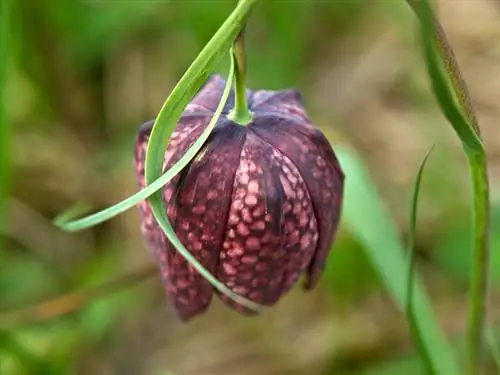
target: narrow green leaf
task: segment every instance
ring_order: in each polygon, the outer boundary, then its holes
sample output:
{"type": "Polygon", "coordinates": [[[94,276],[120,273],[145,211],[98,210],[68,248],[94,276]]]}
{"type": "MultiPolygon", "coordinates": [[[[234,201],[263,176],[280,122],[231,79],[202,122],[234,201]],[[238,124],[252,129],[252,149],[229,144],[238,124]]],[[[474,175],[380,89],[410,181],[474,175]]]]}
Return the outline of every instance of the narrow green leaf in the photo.
{"type": "MultiPolygon", "coordinates": [[[[364,244],[367,255],[371,261],[373,266],[397,305],[404,311],[407,299],[407,262],[405,258],[403,246],[398,236],[398,232],[385,208],[377,191],[360,160],[350,151],[344,148],[336,147],[340,162],[347,177],[343,213],[343,219],[350,231],[364,244]]],[[[458,365],[432,310],[431,305],[423,284],[416,278],[413,293],[414,326],[419,332],[424,346],[428,349],[429,357],[434,373],[450,375],[460,374],[458,365]]]]}
{"type": "Polygon", "coordinates": [[[411,310],[413,290],[414,266],[415,245],[417,217],[418,211],[418,200],[422,178],[424,169],[427,161],[434,148],[433,144],[425,155],[420,165],[417,173],[411,205],[409,234],[407,248],[408,248],[409,264],[407,288],[407,312],[409,313],[411,310]]]}
{"type": "Polygon", "coordinates": [[[427,367],[427,371],[432,373],[432,361],[430,353],[427,351],[433,349],[425,345],[421,332],[418,328],[415,315],[413,295],[415,283],[414,284],[415,250],[416,227],[418,210],[418,199],[423,173],[426,163],[434,147],[434,144],[427,152],[422,161],[419,167],[415,183],[410,213],[410,228],[408,242],[408,248],[409,266],[407,280],[407,292],[406,311],[407,317],[414,339],[414,340],[418,347],[422,358],[427,367]]]}
{"type": "MultiPolygon", "coordinates": [[[[170,242],[185,259],[208,281],[217,289],[235,301],[255,311],[260,311],[264,308],[262,306],[244,298],[235,293],[214,277],[207,269],[203,267],[182,243],[177,236],[168,219],[163,196],[160,192],[154,194],[148,199],[155,218],[170,242]]],[[[230,92],[234,77],[235,67],[236,62],[231,52],[231,61],[230,70],[224,91],[215,113],[203,134],[198,138],[193,147],[199,151],[215,126],[221,114],[230,92]]],[[[161,171],[163,164],[163,157],[158,159],[150,155],[156,152],[156,149],[163,147],[163,139],[158,137],[158,132],[155,136],[151,135],[148,145],[146,156],[146,182],[149,180],[154,180],[155,176],[151,171],[161,171]]]]}
{"type": "Polygon", "coordinates": [[[146,180],[152,182],[151,176],[157,176],[161,174],[162,164],[154,163],[148,163],[147,159],[162,160],[172,131],[171,127],[176,124],[184,109],[192,97],[207,79],[210,73],[220,59],[223,54],[227,53],[233,41],[243,27],[251,11],[257,0],[241,0],[233,12],[226,20],[223,25],[216,33],[200,53],[177,84],[172,93],[163,105],[155,122],[151,133],[146,160],[146,180]],[[153,139],[160,141],[155,147],[151,147],[153,139]]]}
{"type": "Polygon", "coordinates": [[[471,281],[469,289],[468,340],[468,374],[473,375],[478,373],[480,365],[484,335],[484,327],[488,290],[490,259],[490,210],[489,181],[485,151],[479,133],[479,128],[477,124],[465,83],[460,80],[460,73],[457,68],[457,64],[445,35],[441,28],[440,35],[436,33],[436,19],[433,15],[428,0],[421,0],[418,13],[421,21],[421,29],[427,66],[435,94],[443,112],[462,141],[469,165],[471,182],[473,190],[474,237],[473,248],[473,261],[471,269],[471,281]],[[437,54],[435,42],[435,35],[439,36],[440,50],[437,54]],[[445,66],[446,78],[443,70],[443,60],[445,66]],[[455,83],[452,91],[450,82],[455,83]]]}
{"type": "MultiPolygon", "coordinates": [[[[242,0],[203,49],[174,88],[161,109],[153,127],[151,138],[162,139],[162,147],[154,148],[150,157],[158,160],[163,159],[163,153],[175,126],[184,109],[191,99],[206,80],[213,69],[222,56],[229,50],[232,42],[243,26],[257,0],[242,0]]],[[[133,207],[159,190],[188,164],[192,157],[197,151],[194,144],[177,164],[139,192],[114,205],[96,213],[83,218],[72,221],[68,221],[75,213],[73,208],[71,213],[65,212],[54,219],[55,225],[65,231],[73,232],[83,230],[108,220],[120,214],[133,207]]],[[[160,171],[156,168],[149,173],[160,176],[161,172],[161,166],[160,171]]]]}
{"type": "Polygon", "coordinates": [[[455,93],[451,90],[448,77],[443,68],[442,59],[437,49],[434,35],[435,25],[435,18],[428,0],[421,0],[419,3],[417,13],[420,20],[420,28],[422,41],[424,48],[425,61],[434,94],[443,113],[458,134],[464,145],[467,151],[477,152],[483,150],[482,142],[460,108],[457,102],[455,93]]]}

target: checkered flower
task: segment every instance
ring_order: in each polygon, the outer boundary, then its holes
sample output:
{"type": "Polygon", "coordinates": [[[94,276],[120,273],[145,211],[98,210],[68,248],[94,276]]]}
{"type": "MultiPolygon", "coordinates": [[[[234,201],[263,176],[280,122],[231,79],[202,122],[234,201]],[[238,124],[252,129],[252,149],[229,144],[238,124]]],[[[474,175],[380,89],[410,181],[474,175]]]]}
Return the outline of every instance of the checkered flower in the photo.
{"type": "MultiPolygon", "coordinates": [[[[305,274],[305,289],[313,289],[322,272],[339,222],[343,195],[344,175],[329,142],[321,132],[312,125],[301,103],[300,95],[296,90],[274,91],[247,91],[248,104],[254,120],[247,126],[236,124],[227,117],[234,104],[234,94],[231,95],[217,124],[209,139],[197,155],[180,174],[164,187],[163,194],[169,219],[179,239],[201,264],[237,294],[265,306],[272,306],[305,274]]],[[[187,320],[205,311],[215,293],[230,306],[241,313],[250,314],[255,313],[220,293],[193,268],[169,242],[156,222],[148,204],[145,200],[139,205],[143,232],[159,266],[169,300],[182,320],[187,320]]],[[[212,76],[184,111],[170,140],[164,159],[164,170],[175,164],[206,128],[217,107],[226,82],[219,76],[212,76]]],[[[141,125],[135,147],[135,162],[140,189],[145,186],[144,173],[145,153],[153,121],[141,125]]]]}

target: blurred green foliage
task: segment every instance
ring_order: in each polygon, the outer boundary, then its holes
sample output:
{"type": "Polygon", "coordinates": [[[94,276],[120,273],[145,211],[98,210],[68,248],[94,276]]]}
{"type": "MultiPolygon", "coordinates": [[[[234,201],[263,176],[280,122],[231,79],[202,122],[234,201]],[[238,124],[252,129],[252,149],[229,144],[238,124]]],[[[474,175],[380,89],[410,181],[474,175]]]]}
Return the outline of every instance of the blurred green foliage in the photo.
{"type": "MultiPolygon", "coordinates": [[[[3,224],[4,247],[0,252],[0,314],[76,290],[99,284],[137,268],[150,256],[141,240],[135,211],[81,235],[63,236],[50,226],[51,217],[76,201],[85,200],[97,207],[105,207],[127,196],[135,189],[131,155],[132,139],[139,123],[155,116],[171,88],[235,5],[230,1],[100,1],[50,0],[45,2],[27,1],[13,2],[8,54],[1,59],[7,62],[6,101],[14,168],[12,186],[7,202],[23,202],[32,213],[12,212],[12,221],[3,224]],[[153,80],[165,84],[154,95],[143,90],[153,87],[138,83],[152,71],[153,80]],[[124,101],[113,108],[112,99],[131,97],[143,104],[134,106],[124,101]]],[[[35,325],[18,327],[0,333],[0,375],[98,373],[99,363],[112,374],[126,373],[109,369],[115,362],[109,360],[123,343],[129,322],[148,321],[154,306],[166,304],[158,281],[154,286],[137,286],[95,301],[76,312],[35,325]]],[[[302,89],[307,104],[313,74],[317,65],[330,58],[329,47],[351,35],[369,14],[379,16],[376,5],[358,1],[304,2],[263,1],[256,10],[248,27],[249,87],[275,89],[294,86],[302,89]]],[[[443,216],[436,225],[435,238],[417,238],[418,266],[432,267],[445,285],[452,284],[455,291],[465,293],[468,278],[470,241],[467,203],[448,191],[457,184],[456,169],[447,166],[448,159],[436,156],[435,161],[430,162],[421,200],[440,207],[443,216]]],[[[335,308],[350,314],[360,303],[380,294],[382,283],[366,256],[365,244],[343,223],[327,267],[322,285],[335,308]]],[[[374,367],[379,375],[410,373],[421,365],[413,359],[403,363],[405,370],[394,370],[392,360],[400,353],[399,342],[374,354],[349,354],[357,364],[342,369],[334,355],[324,374],[371,374],[374,367]]],[[[377,232],[385,223],[371,221],[362,207],[350,218],[377,232]]],[[[401,25],[400,4],[390,5],[386,2],[379,6],[391,14],[388,18],[401,25]]],[[[496,228],[500,225],[500,211],[495,205],[493,222],[493,248],[500,246],[496,228]]],[[[494,253],[493,266],[496,286],[500,279],[498,254],[494,253]]],[[[397,223],[395,229],[404,235],[408,222],[397,223]]],[[[392,238],[379,243],[382,252],[396,239],[392,238]]],[[[169,328],[171,323],[162,320],[157,330],[169,328]]],[[[346,136],[336,136],[333,145],[346,140],[346,136]]],[[[227,67],[223,64],[216,71],[225,72],[227,67]]],[[[376,196],[381,207],[387,203],[376,196]]],[[[353,332],[352,336],[362,336],[363,332],[353,332]]],[[[139,355],[132,349],[127,356],[139,355]]],[[[322,337],[326,342],[337,337],[322,337]]],[[[372,313],[368,303],[365,314],[372,313]]],[[[200,334],[199,340],[211,341],[200,334]]],[[[410,207],[410,195],[404,202],[410,207]]]]}

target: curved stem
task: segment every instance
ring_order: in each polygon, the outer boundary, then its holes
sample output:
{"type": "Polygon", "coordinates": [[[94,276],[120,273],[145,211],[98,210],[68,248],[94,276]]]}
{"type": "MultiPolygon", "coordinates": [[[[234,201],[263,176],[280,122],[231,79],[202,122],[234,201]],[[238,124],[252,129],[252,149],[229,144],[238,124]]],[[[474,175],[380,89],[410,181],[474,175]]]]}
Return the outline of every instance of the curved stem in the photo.
{"type": "Polygon", "coordinates": [[[232,51],[235,63],[235,76],[234,74],[235,81],[234,85],[235,97],[235,104],[233,109],[229,116],[230,119],[241,125],[248,125],[252,120],[252,115],[248,107],[245,82],[246,72],[246,56],[244,36],[245,31],[243,28],[236,38],[233,45],[232,51]]]}
{"type": "Polygon", "coordinates": [[[469,298],[468,330],[467,337],[468,375],[476,375],[479,370],[483,346],[485,317],[487,311],[488,289],[490,266],[490,196],[486,155],[483,145],[477,120],[468,88],[461,72],[452,48],[444,31],[437,18],[433,16],[427,0],[406,0],[418,17],[423,9],[430,18],[434,41],[450,82],[459,108],[465,118],[464,126],[469,128],[464,130],[461,121],[454,124],[447,116],[461,139],[468,158],[473,195],[473,204],[474,236],[469,298]]]}

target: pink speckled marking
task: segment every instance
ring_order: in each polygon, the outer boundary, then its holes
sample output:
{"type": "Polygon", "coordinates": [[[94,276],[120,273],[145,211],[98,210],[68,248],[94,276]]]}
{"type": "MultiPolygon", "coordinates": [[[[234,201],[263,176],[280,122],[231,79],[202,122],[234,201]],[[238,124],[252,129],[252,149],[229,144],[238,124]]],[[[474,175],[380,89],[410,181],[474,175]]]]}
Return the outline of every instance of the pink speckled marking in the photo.
{"type": "Polygon", "coordinates": [[[343,195],[344,177],[334,153],[329,143],[321,132],[308,123],[295,121],[287,117],[279,118],[273,115],[257,117],[251,129],[260,137],[288,157],[297,168],[305,182],[312,201],[319,229],[319,240],[318,247],[308,271],[305,288],[312,289],[317,282],[323,270],[339,222],[343,195]]]}
{"type": "MultiPolygon", "coordinates": [[[[248,132],[234,182],[232,203],[229,214],[230,219],[238,216],[240,220],[228,219],[228,233],[232,230],[237,235],[225,237],[217,275],[219,279],[229,285],[233,285],[233,291],[239,290],[243,296],[261,304],[270,306],[276,303],[282,295],[288,291],[306,269],[310,262],[315,250],[318,238],[316,221],[308,192],[304,182],[292,162],[285,156],[252,134],[248,132]],[[299,210],[295,212],[283,210],[285,202],[289,206],[298,203],[299,210]],[[303,190],[302,200],[297,201],[296,190],[303,190]],[[246,204],[248,197],[252,197],[256,200],[250,205],[246,204]],[[300,220],[307,217],[307,225],[301,225],[300,220]],[[283,166],[288,166],[288,173],[283,172],[283,166]],[[243,252],[233,251],[243,248],[243,252]]],[[[221,294],[224,301],[242,313],[253,314],[252,312],[221,294]]]]}
{"type": "MultiPolygon", "coordinates": [[[[235,292],[263,305],[272,306],[295,284],[302,273],[307,271],[306,288],[312,289],[320,276],[338,225],[341,210],[344,177],[331,146],[321,132],[312,126],[302,105],[300,95],[296,90],[251,92],[246,90],[255,121],[248,128],[228,123],[224,116],[231,108],[235,96],[231,94],[218,126],[198,157],[193,160],[185,171],[166,185],[163,192],[167,207],[167,214],[181,240],[192,254],[210,271],[235,292]]],[[[182,320],[187,320],[204,311],[210,302],[214,290],[168,242],[155,221],[146,201],[139,205],[142,221],[141,228],[159,264],[169,300],[182,320]]],[[[225,83],[220,76],[212,76],[186,109],[170,141],[165,155],[164,168],[172,166],[204,130],[217,106],[225,83]]],[[[137,139],[135,151],[136,166],[140,189],[144,186],[144,158],[151,125],[142,126],[137,139]]],[[[254,313],[217,292],[228,305],[245,314],[254,313]]]]}
{"type": "Polygon", "coordinates": [[[286,116],[292,118],[296,121],[309,123],[309,119],[305,110],[302,104],[302,98],[300,92],[293,89],[279,91],[261,90],[255,92],[253,96],[253,106],[262,113],[267,113],[268,115],[272,112],[274,112],[279,116],[286,116]]]}
{"type": "MultiPolygon", "coordinates": [[[[207,308],[213,293],[208,293],[205,283],[193,283],[194,278],[198,277],[197,272],[188,268],[185,261],[178,256],[176,251],[168,241],[152,215],[151,208],[147,202],[143,201],[139,205],[142,220],[141,229],[158,262],[169,300],[181,318],[185,320],[207,308]]],[[[187,115],[181,118],[171,138],[165,154],[164,165],[164,170],[172,166],[194,142],[208,124],[211,117],[187,115]]],[[[135,158],[139,189],[145,185],[144,174],[144,166],[147,143],[149,138],[150,129],[146,128],[138,134],[135,150],[135,158]]],[[[169,220],[173,223],[176,216],[176,207],[173,201],[178,187],[180,176],[176,176],[173,180],[166,184],[163,191],[169,220]]],[[[200,252],[192,254],[203,264],[210,263],[210,259],[206,257],[200,252]]]]}

